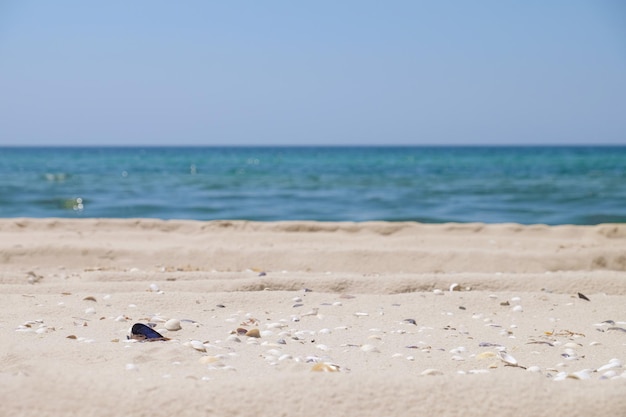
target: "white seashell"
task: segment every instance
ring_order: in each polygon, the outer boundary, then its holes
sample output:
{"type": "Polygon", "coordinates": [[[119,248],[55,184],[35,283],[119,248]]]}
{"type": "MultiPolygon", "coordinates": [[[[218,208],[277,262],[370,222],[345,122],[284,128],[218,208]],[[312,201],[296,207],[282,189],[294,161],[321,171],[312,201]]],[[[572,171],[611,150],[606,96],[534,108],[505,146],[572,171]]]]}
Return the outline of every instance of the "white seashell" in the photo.
{"type": "Polygon", "coordinates": [[[304,300],[300,297],[294,297],[292,300],[293,302],[298,303],[302,302],[304,300]]]}
{"type": "Polygon", "coordinates": [[[460,291],[461,289],[460,285],[458,283],[454,283],[450,285],[449,290],[451,292],[456,291],[460,291]]]}
{"type": "Polygon", "coordinates": [[[292,355],[288,354],[283,354],[278,357],[278,361],[282,361],[291,359],[293,358],[292,355]]]}
{"type": "Polygon", "coordinates": [[[328,351],[331,349],[326,345],[322,344],[318,344],[317,346],[316,344],[316,348],[323,351],[328,351]]]}
{"type": "Polygon", "coordinates": [[[603,372],[612,369],[621,368],[622,366],[622,362],[615,358],[609,361],[609,363],[602,366],[595,371],[599,372],[603,372]]]}
{"type": "Polygon", "coordinates": [[[236,335],[230,335],[225,339],[230,342],[235,342],[240,343],[241,341],[241,339],[236,335]]]}
{"type": "Polygon", "coordinates": [[[438,289],[434,289],[433,292],[436,295],[442,295],[445,293],[442,290],[438,289]]]}
{"type": "Polygon", "coordinates": [[[369,316],[369,314],[365,312],[355,312],[354,314],[355,316],[360,317],[369,316]]]}
{"type": "Polygon", "coordinates": [[[512,297],[511,300],[513,302],[517,302],[521,301],[521,298],[518,296],[514,297],[512,297]]]}
{"type": "Polygon", "coordinates": [[[149,288],[151,292],[158,292],[159,290],[159,286],[158,288],[157,284],[153,283],[151,284],[150,284],[149,288]]]}
{"type": "Polygon", "coordinates": [[[439,370],[430,368],[423,371],[422,371],[420,375],[425,376],[443,375],[443,372],[439,370]]]}
{"type": "Polygon", "coordinates": [[[342,302],[338,301],[331,304],[334,306],[342,306],[342,302]]]}
{"type": "Polygon", "coordinates": [[[319,334],[330,334],[331,332],[331,330],[327,328],[323,328],[318,331],[319,334]]]}
{"type": "Polygon", "coordinates": [[[531,366],[526,369],[529,372],[537,373],[542,371],[541,370],[539,366],[531,366]]]}
{"type": "Polygon", "coordinates": [[[166,321],[164,325],[165,329],[169,331],[176,331],[182,329],[180,320],[176,319],[171,319],[167,321],[166,321]]]}
{"type": "Polygon", "coordinates": [[[206,348],[202,342],[197,340],[193,340],[189,342],[189,345],[194,349],[202,352],[206,352],[206,348]]]}
{"type": "Polygon", "coordinates": [[[415,357],[410,355],[406,357],[406,360],[410,361],[414,361],[415,359],[415,357]]]}
{"type": "Polygon", "coordinates": [[[572,379],[583,380],[587,380],[591,378],[590,371],[588,370],[582,370],[580,371],[574,372],[570,374],[568,374],[567,378],[572,379]]]}
{"type": "Polygon", "coordinates": [[[554,377],[553,381],[562,381],[566,379],[568,375],[567,372],[560,372],[554,377]]]}
{"type": "Polygon", "coordinates": [[[360,350],[364,352],[371,352],[380,353],[380,350],[375,346],[367,344],[361,346],[360,350]]]}
{"type": "Polygon", "coordinates": [[[523,309],[521,305],[518,305],[514,306],[511,310],[514,312],[523,312],[523,309]]]}
{"type": "Polygon", "coordinates": [[[610,370],[606,372],[601,376],[601,379],[610,379],[616,376],[617,376],[617,372],[614,370],[610,370]]]}
{"type": "Polygon", "coordinates": [[[462,356],[456,355],[451,357],[451,360],[458,361],[463,361],[465,360],[462,356]]]}
{"type": "Polygon", "coordinates": [[[513,366],[518,366],[518,363],[516,359],[510,355],[505,352],[499,352],[498,355],[501,360],[507,364],[513,366]]]}
{"type": "Polygon", "coordinates": [[[85,314],[96,314],[96,312],[95,308],[91,307],[85,310],[85,314]]]}
{"type": "Polygon", "coordinates": [[[596,341],[593,341],[589,343],[589,346],[594,346],[601,345],[601,343],[596,341]]]}
{"type": "Polygon", "coordinates": [[[266,328],[269,329],[280,329],[288,326],[286,325],[288,324],[275,322],[276,323],[272,323],[266,324],[266,328]]]}
{"type": "Polygon", "coordinates": [[[488,374],[489,372],[489,370],[485,369],[476,369],[468,371],[469,374],[488,374]]]}

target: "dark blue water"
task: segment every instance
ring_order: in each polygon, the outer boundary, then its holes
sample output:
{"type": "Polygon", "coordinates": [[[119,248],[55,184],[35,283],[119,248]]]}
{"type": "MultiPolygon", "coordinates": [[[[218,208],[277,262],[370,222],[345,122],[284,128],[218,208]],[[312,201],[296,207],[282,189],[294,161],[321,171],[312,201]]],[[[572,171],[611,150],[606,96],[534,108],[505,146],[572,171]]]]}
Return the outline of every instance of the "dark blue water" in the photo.
{"type": "Polygon", "coordinates": [[[209,220],[214,219],[357,221],[371,220],[437,222],[503,222],[559,224],[595,224],[607,222],[626,222],[626,147],[271,147],[131,148],[0,148],[0,217],[104,217],[121,218],[138,217],[209,220]]]}

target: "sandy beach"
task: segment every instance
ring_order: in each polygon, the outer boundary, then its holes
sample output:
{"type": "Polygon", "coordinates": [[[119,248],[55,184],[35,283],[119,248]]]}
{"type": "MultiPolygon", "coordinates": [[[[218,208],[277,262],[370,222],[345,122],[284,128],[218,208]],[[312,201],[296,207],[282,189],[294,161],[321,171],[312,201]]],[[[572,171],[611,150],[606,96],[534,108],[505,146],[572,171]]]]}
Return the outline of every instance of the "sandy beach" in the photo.
{"type": "Polygon", "coordinates": [[[0,219],[0,292],[1,296],[0,383],[3,416],[170,416],[174,415],[301,416],[581,416],[626,415],[626,225],[570,226],[479,224],[360,223],[121,220],[0,219]],[[144,342],[126,338],[134,323],[150,324],[169,340],[144,342]]]}

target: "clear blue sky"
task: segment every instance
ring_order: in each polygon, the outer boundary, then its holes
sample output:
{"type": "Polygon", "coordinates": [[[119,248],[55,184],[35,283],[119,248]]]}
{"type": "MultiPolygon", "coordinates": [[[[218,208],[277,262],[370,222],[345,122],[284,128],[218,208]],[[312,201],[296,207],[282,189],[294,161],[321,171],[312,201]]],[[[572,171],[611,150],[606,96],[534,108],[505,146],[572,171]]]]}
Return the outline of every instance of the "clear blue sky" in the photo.
{"type": "Polygon", "coordinates": [[[0,1],[0,145],[165,145],[450,144],[626,144],[626,2],[620,0],[488,1],[216,1],[14,1],[0,1]]]}

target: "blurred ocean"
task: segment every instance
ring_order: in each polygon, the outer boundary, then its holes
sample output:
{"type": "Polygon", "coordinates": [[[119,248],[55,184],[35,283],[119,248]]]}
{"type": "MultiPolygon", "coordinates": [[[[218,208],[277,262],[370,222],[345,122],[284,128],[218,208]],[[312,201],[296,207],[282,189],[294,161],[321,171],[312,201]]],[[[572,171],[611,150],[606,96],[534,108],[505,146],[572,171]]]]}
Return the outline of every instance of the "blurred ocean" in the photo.
{"type": "Polygon", "coordinates": [[[626,222],[626,147],[599,147],[125,147],[0,148],[0,217],[50,217],[79,218],[83,217],[189,219],[208,220],[217,219],[355,221],[376,220],[434,222],[514,222],[526,224],[595,224],[607,222],[626,222]]]}

